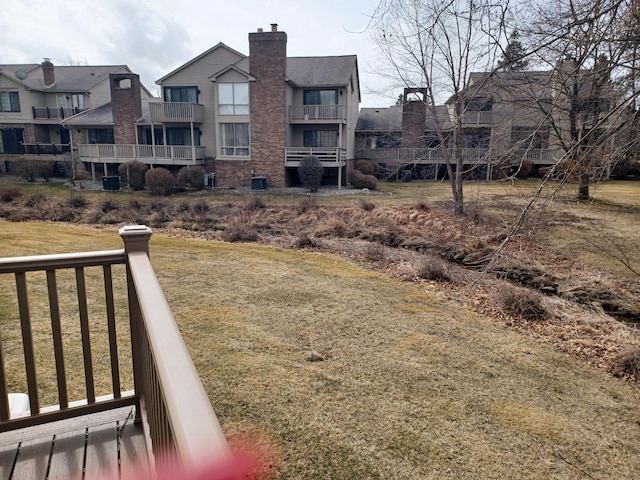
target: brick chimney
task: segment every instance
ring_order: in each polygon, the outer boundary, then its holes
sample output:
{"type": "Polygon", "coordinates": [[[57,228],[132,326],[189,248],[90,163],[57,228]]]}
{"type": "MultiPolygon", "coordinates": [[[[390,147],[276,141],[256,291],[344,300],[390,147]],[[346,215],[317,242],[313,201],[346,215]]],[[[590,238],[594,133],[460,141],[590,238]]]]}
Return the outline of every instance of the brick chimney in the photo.
{"type": "Polygon", "coordinates": [[[278,30],[278,24],[271,24],[271,31],[265,32],[260,29],[255,33],[249,33],[249,65],[250,73],[255,79],[250,85],[250,102],[251,168],[256,176],[265,176],[269,187],[286,187],[284,160],[284,149],[287,139],[287,88],[285,83],[287,62],[286,55],[287,34],[278,30]]]}
{"type": "Polygon", "coordinates": [[[426,104],[427,92],[425,88],[404,88],[402,111],[402,129],[401,146],[404,148],[423,148],[425,145],[426,104]]]}
{"type": "Polygon", "coordinates": [[[142,116],[141,97],[141,87],[139,75],[131,73],[109,74],[112,113],[114,125],[114,140],[116,144],[136,144],[136,129],[135,122],[142,116]]]}
{"type": "Polygon", "coordinates": [[[55,83],[54,66],[49,58],[44,58],[44,61],[40,64],[43,72],[43,78],[45,86],[50,86],[55,83]]]}

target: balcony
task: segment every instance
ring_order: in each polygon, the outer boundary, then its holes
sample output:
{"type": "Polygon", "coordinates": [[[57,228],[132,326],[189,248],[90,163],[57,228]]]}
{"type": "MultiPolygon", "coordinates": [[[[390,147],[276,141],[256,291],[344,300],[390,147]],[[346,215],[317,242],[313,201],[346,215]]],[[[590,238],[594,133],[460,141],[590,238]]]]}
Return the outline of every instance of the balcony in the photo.
{"type": "MultiPolygon", "coordinates": [[[[503,150],[480,148],[464,148],[462,152],[464,164],[487,163],[502,163],[506,160],[509,163],[515,164],[522,160],[526,160],[535,164],[550,165],[556,163],[554,156],[559,158],[557,150],[545,149],[531,149],[503,150]]],[[[375,148],[377,149],[366,149],[361,152],[363,158],[381,163],[397,163],[425,165],[442,164],[446,161],[442,148],[375,148]]],[[[451,161],[455,162],[455,152],[451,148],[448,153],[451,161]]]]}
{"type": "Polygon", "coordinates": [[[149,102],[150,112],[150,118],[152,123],[202,123],[204,118],[204,108],[202,104],[198,104],[187,102],[149,102]]]}
{"type": "Polygon", "coordinates": [[[78,150],[81,161],[91,163],[122,163],[133,160],[137,160],[147,164],[158,165],[204,165],[205,146],[156,145],[114,144],[79,144],[78,150]]]}
{"type": "Polygon", "coordinates": [[[462,124],[489,125],[493,123],[493,112],[490,110],[486,111],[464,111],[462,118],[462,124]]]}
{"type": "Polygon", "coordinates": [[[294,105],[289,107],[289,123],[342,123],[346,122],[346,105],[294,105]]]}
{"type": "Polygon", "coordinates": [[[55,156],[60,155],[67,154],[71,152],[70,144],[42,143],[22,143],[23,153],[29,155],[46,155],[55,156]]]}
{"type": "Polygon", "coordinates": [[[125,248],[117,250],[0,259],[0,274],[14,277],[16,298],[16,323],[20,324],[18,338],[6,329],[0,341],[0,478],[24,479],[51,478],[114,478],[136,462],[147,472],[157,467],[177,464],[188,468],[206,461],[228,459],[229,453],[227,443],[149,260],[147,244],[152,231],[143,225],[119,229],[125,248]],[[81,388],[86,398],[72,399],[70,384],[78,379],[68,377],[65,365],[72,361],[65,357],[66,324],[68,316],[79,316],[84,375],[81,388]],[[29,409],[18,415],[11,411],[9,388],[16,383],[8,367],[17,363],[24,365],[29,409]],[[55,379],[38,377],[43,356],[49,355],[55,367],[55,379]],[[77,304],[56,282],[75,277],[77,304]],[[96,335],[105,335],[108,354],[95,355],[96,335]],[[103,301],[105,324],[90,314],[96,301],[103,301]],[[102,300],[91,296],[93,282],[103,286],[102,300]],[[125,336],[131,356],[131,362],[118,350],[125,336]],[[132,378],[134,390],[123,392],[123,377],[132,378]],[[43,405],[40,399],[53,396],[58,402],[54,405],[43,405]],[[109,388],[110,395],[97,396],[95,392],[109,388]],[[43,392],[45,383],[57,386],[43,392]],[[131,327],[122,332],[123,324],[131,327]],[[129,312],[122,318],[121,310],[129,312]]]}
{"type": "Polygon", "coordinates": [[[59,120],[67,118],[84,111],[88,109],[73,107],[75,108],[57,107],[32,107],[33,119],[40,120],[59,120]]]}
{"type": "Polygon", "coordinates": [[[285,147],[285,167],[297,167],[302,158],[309,155],[313,155],[319,158],[325,167],[337,167],[346,165],[346,149],[338,147],[285,147]]]}

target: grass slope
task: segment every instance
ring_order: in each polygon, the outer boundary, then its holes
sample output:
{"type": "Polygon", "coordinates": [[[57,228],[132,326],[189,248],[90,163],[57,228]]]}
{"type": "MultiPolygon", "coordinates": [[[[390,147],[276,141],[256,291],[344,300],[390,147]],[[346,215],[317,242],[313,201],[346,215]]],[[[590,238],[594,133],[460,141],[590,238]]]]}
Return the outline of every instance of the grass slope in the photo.
{"type": "MultiPolygon", "coordinates": [[[[636,412],[640,394],[636,386],[612,377],[548,346],[520,334],[491,318],[474,313],[435,285],[421,285],[397,281],[332,255],[170,237],[156,234],[151,243],[151,259],[225,432],[233,439],[249,433],[257,443],[268,443],[274,453],[269,471],[278,478],[568,478],[636,478],[640,476],[640,423],[636,412]],[[308,362],[309,351],[320,353],[325,361],[308,362]]],[[[103,231],[75,226],[0,222],[2,256],[119,247],[116,229],[103,231]]],[[[0,331],[4,342],[19,342],[19,334],[6,338],[11,280],[3,279],[0,301],[0,331]]],[[[69,365],[71,377],[83,377],[79,366],[69,365]]]]}

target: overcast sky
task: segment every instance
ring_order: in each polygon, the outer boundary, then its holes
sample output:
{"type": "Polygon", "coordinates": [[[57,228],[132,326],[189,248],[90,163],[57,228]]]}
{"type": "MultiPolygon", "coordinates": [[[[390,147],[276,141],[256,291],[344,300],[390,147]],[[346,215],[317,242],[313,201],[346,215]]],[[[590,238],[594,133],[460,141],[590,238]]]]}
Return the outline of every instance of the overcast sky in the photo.
{"type": "Polygon", "coordinates": [[[248,54],[248,34],[261,27],[268,31],[271,23],[278,23],[280,30],[288,33],[287,56],[358,55],[363,107],[387,106],[394,103],[400,90],[388,89],[383,96],[371,93],[384,87],[383,79],[375,75],[376,51],[365,28],[379,0],[212,0],[39,0],[19,1],[4,0],[0,22],[0,63],[40,63],[44,57],[51,58],[54,64],[68,64],[70,60],[90,64],[125,64],[140,77],[148,88],[154,87],[157,79],[220,42],[244,54],[248,54]]]}

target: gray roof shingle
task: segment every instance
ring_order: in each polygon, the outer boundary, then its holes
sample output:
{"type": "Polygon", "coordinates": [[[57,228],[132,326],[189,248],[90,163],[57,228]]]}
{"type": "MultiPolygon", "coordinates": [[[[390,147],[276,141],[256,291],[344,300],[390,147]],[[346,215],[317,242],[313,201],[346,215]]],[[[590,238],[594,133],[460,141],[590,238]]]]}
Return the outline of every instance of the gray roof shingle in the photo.
{"type": "Polygon", "coordinates": [[[357,57],[354,55],[346,56],[301,57],[287,57],[287,76],[297,87],[313,87],[343,86],[348,85],[357,63],[357,57]]]}
{"type": "Polygon", "coordinates": [[[121,73],[125,72],[130,73],[129,68],[125,65],[93,66],[82,65],[78,66],[54,66],[55,83],[47,88],[44,84],[44,80],[41,65],[37,64],[13,64],[9,65],[0,65],[0,72],[20,84],[31,90],[54,92],[86,92],[91,90],[97,85],[109,77],[109,73],[121,73]],[[19,70],[26,73],[26,78],[21,79],[16,75],[19,70]]]}

